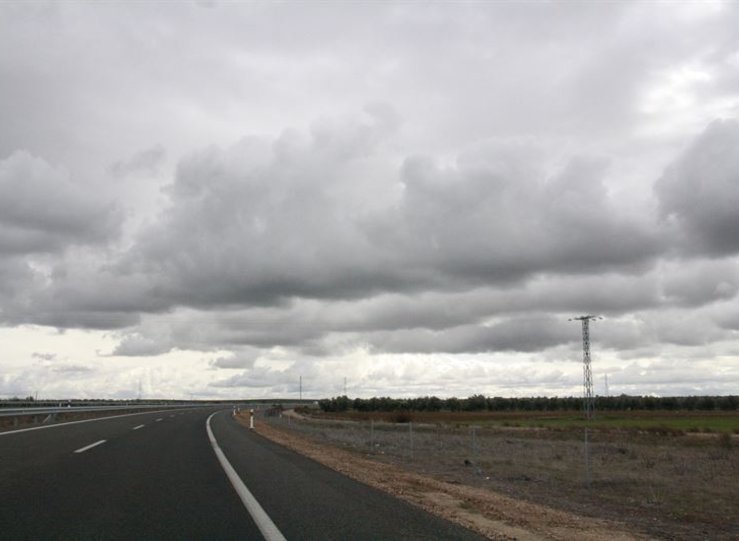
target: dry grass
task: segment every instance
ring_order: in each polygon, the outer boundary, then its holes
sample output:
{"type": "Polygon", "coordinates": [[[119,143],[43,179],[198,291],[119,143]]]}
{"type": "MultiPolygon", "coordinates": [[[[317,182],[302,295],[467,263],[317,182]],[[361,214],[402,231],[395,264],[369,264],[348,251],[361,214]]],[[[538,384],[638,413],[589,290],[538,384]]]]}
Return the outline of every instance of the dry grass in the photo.
{"type": "Polygon", "coordinates": [[[586,468],[583,429],[552,429],[491,426],[457,426],[459,422],[434,424],[427,418],[425,424],[403,425],[361,422],[296,420],[284,418],[275,421],[281,427],[365,457],[446,482],[495,492],[549,507],[602,519],[628,522],[634,531],[665,539],[738,539],[739,534],[739,450],[730,433],[717,434],[623,430],[589,431],[590,472],[586,468]]]}
{"type": "MultiPolygon", "coordinates": [[[[588,518],[509,497],[490,490],[471,487],[462,484],[442,481],[387,463],[383,463],[297,434],[285,424],[276,427],[260,422],[255,427],[260,434],[314,459],[348,476],[398,497],[438,515],[467,527],[495,540],[540,541],[550,539],[573,541],[626,541],[646,539],[643,535],[629,531],[617,522],[588,518]]],[[[238,420],[248,427],[248,419],[244,416],[238,420]]]]}

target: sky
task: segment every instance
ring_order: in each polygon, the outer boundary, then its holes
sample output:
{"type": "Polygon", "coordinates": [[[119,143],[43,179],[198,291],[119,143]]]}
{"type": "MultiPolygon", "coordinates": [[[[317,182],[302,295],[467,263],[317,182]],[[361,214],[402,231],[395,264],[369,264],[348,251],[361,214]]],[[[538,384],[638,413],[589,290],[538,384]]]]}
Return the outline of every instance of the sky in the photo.
{"type": "Polygon", "coordinates": [[[581,326],[572,316],[602,315],[590,327],[595,394],[688,395],[739,394],[739,3],[710,2],[6,2],[0,3],[0,397],[235,398],[370,396],[579,396],[583,379],[581,326]]]}

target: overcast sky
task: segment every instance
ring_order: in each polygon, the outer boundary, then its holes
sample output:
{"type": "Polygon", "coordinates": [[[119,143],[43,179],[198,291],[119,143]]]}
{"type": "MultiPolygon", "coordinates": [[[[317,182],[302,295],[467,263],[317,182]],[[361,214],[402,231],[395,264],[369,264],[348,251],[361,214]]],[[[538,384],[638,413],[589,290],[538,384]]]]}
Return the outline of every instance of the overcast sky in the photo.
{"type": "Polygon", "coordinates": [[[300,376],[306,397],[349,396],[579,395],[582,391],[581,327],[567,318],[590,313],[605,317],[592,325],[593,371],[597,394],[739,394],[739,4],[711,2],[262,2],[202,2],[3,2],[0,6],[0,397],[297,397],[300,376]]]}

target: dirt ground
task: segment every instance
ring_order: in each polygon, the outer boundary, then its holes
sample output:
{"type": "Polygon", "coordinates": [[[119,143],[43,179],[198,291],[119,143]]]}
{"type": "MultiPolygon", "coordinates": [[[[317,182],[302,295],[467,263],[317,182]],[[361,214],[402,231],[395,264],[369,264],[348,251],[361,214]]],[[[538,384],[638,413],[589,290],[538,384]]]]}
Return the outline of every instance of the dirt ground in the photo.
{"type": "MultiPolygon", "coordinates": [[[[478,532],[493,540],[519,540],[523,541],[544,540],[619,540],[650,539],[650,537],[630,530],[625,524],[614,521],[586,517],[521,500],[490,490],[439,480],[427,475],[409,471],[396,465],[376,461],[336,447],[315,441],[279,426],[258,422],[255,429],[259,434],[363,483],[384,491],[418,506],[428,511],[478,532]]],[[[248,427],[248,416],[243,413],[239,420],[248,427]]]]}

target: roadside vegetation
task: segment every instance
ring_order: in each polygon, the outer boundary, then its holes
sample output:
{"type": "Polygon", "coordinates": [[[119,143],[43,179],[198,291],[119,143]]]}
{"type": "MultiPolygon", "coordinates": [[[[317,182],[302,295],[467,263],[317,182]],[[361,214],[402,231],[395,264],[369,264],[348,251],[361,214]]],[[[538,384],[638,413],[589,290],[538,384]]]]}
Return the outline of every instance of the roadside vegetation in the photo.
{"type": "MultiPolygon", "coordinates": [[[[560,510],[623,523],[636,533],[659,539],[739,539],[739,410],[729,408],[737,397],[711,397],[711,401],[691,397],[674,399],[676,404],[696,406],[691,409],[634,409],[641,397],[616,397],[633,408],[604,410],[599,397],[594,420],[585,420],[578,404],[569,409],[487,409],[488,404],[503,404],[480,397],[458,400],[462,407],[436,410],[412,409],[413,400],[373,399],[358,402],[340,397],[319,402],[320,408],[300,409],[301,416],[272,417],[269,423],[302,436],[443,481],[478,488],[560,510]],[[384,403],[390,406],[385,410],[367,407],[384,403]],[[475,409],[473,404],[485,404],[485,408],[475,409]]],[[[537,403],[514,399],[505,406],[537,403]]]]}

